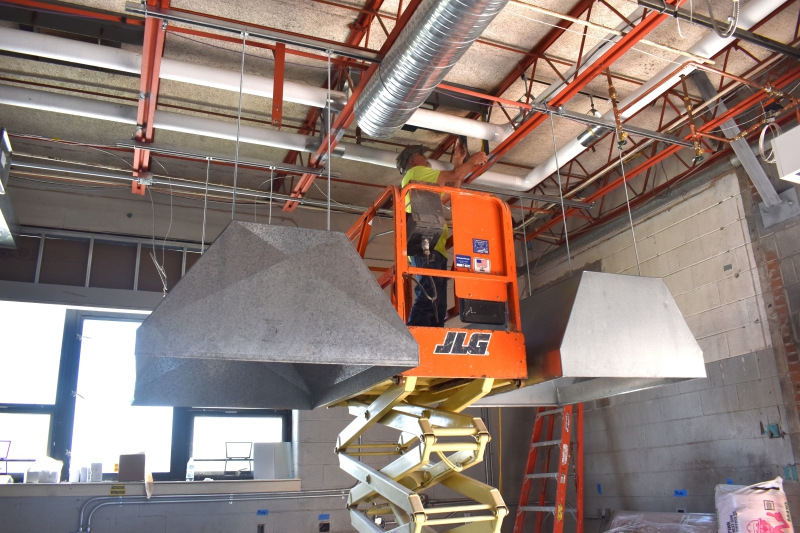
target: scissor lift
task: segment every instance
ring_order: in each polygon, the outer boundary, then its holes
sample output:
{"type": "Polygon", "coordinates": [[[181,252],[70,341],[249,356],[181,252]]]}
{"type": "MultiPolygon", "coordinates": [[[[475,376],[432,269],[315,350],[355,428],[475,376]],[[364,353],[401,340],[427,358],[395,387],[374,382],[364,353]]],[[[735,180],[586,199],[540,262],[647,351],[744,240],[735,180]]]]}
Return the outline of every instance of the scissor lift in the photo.
{"type": "Polygon", "coordinates": [[[392,515],[397,525],[391,532],[433,531],[430,526],[454,526],[445,530],[456,532],[499,532],[508,510],[498,490],[465,475],[461,472],[481,462],[490,437],[482,419],[461,414],[463,410],[498,387],[507,387],[527,377],[525,345],[521,329],[511,216],[506,204],[490,194],[411,182],[403,190],[390,185],[347,233],[361,256],[365,255],[373,219],[381,209],[390,209],[394,215],[395,263],[379,280],[382,287],[390,287],[392,301],[402,319],[407,320],[413,302],[410,277],[420,274],[454,279],[456,301],[463,299],[505,303],[506,325],[498,329],[408,327],[419,346],[419,366],[348,399],[337,405],[347,405],[355,419],[339,434],[336,448],[341,468],[360,481],[350,492],[348,503],[353,526],[362,533],[378,533],[385,530],[377,524],[392,515]],[[447,271],[410,267],[406,250],[407,234],[404,197],[414,189],[448,194],[452,216],[452,251],[471,266],[456,266],[447,271]],[[474,503],[442,507],[425,507],[420,493],[439,483],[474,503]],[[396,443],[360,443],[359,438],[376,423],[401,431],[396,443]],[[376,455],[398,457],[380,470],[363,463],[359,459],[376,455]],[[475,257],[484,270],[488,262],[488,272],[475,272],[475,257]]]}

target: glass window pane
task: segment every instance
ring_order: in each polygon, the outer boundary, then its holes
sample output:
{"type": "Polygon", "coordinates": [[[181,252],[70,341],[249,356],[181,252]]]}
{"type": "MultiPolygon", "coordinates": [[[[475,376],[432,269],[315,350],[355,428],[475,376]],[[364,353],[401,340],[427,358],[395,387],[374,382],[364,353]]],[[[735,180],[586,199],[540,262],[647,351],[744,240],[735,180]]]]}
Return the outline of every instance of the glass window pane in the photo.
{"type": "Polygon", "coordinates": [[[0,314],[3,331],[14,332],[14,335],[4,335],[3,348],[0,352],[0,363],[3,369],[0,390],[0,403],[37,404],[54,404],[55,401],[63,332],[65,320],[65,308],[62,306],[4,301],[0,301],[0,314]]]}
{"type": "Polygon", "coordinates": [[[214,472],[240,470],[250,470],[250,461],[228,461],[226,466],[224,459],[228,457],[239,458],[247,457],[252,458],[252,443],[261,442],[281,442],[283,434],[283,422],[280,417],[214,416],[195,416],[194,421],[192,439],[192,457],[196,460],[200,460],[196,466],[197,471],[214,472]],[[221,461],[207,461],[212,458],[221,461]]]}
{"type": "Polygon", "coordinates": [[[34,460],[47,455],[50,421],[50,414],[31,414],[1,413],[0,418],[0,473],[6,473],[3,457],[8,449],[8,459],[17,460],[30,460],[25,462],[11,461],[7,463],[8,473],[16,473],[25,472],[32,464],[34,460]]]}
{"type": "Polygon", "coordinates": [[[135,334],[140,322],[86,319],[83,325],[72,448],[71,469],[88,466],[93,462],[103,462],[103,472],[113,472],[114,464],[118,463],[119,455],[146,452],[148,472],[166,472],[170,470],[172,419],[172,407],[134,407],[130,405],[134,394],[135,374],[135,334]]]}

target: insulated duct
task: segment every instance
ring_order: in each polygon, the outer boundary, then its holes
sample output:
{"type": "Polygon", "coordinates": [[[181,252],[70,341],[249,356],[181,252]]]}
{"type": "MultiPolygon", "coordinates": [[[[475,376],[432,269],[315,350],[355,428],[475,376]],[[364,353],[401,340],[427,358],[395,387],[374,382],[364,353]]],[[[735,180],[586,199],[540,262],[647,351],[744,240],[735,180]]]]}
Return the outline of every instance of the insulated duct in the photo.
{"type": "MultiPolygon", "coordinates": [[[[110,121],[132,125],[136,125],[137,108],[133,106],[45,91],[17,87],[0,84],[0,104],[110,121]]],[[[153,123],[157,129],[172,131],[232,141],[236,140],[236,123],[160,110],[156,110],[153,123]]],[[[257,127],[242,125],[239,134],[240,142],[311,153],[316,151],[321,141],[316,137],[257,127]]],[[[357,144],[341,143],[334,149],[333,156],[348,160],[357,161],[394,169],[397,153],[357,144]]],[[[475,181],[478,186],[488,180],[512,183],[523,179],[514,176],[488,171],[475,181]]],[[[430,160],[432,167],[436,170],[449,170],[454,167],[450,162],[430,160]]]]}
{"type": "MultiPolygon", "coordinates": [[[[134,52],[42,34],[0,27],[0,50],[115,71],[139,75],[141,67],[141,55],[134,52]]],[[[408,119],[407,125],[496,142],[504,140],[513,129],[510,124],[503,126],[418,108],[408,119]]],[[[161,79],[231,91],[239,93],[241,72],[176,60],[165,57],[162,61],[160,71],[161,79]]],[[[286,101],[319,108],[325,108],[328,90],[285,79],[283,97],[286,101]]],[[[273,98],[274,78],[246,73],[241,80],[242,93],[267,98],[273,98]]],[[[339,91],[331,91],[332,109],[338,111],[346,105],[347,95],[339,91]]]]}
{"type": "Polygon", "coordinates": [[[506,4],[508,0],[425,0],[417,9],[404,29],[381,63],[376,73],[369,81],[355,104],[355,113],[358,124],[365,133],[376,138],[389,137],[408,121],[413,114],[506,4]]]}

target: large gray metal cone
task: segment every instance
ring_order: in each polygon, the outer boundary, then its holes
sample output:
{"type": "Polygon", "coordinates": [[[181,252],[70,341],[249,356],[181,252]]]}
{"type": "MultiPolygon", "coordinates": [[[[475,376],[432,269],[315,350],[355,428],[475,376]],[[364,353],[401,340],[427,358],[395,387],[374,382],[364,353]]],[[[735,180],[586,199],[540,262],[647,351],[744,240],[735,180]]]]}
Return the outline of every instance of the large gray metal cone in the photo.
{"type": "Polygon", "coordinates": [[[690,379],[706,377],[703,354],[663,279],[592,272],[581,272],[522,301],[521,312],[526,348],[529,378],[525,387],[482,399],[477,405],[489,406],[538,405],[560,405],[592,400],[690,379]]]}
{"type": "Polygon", "coordinates": [[[137,369],[134,405],[164,405],[194,407],[247,407],[309,409],[352,395],[419,364],[418,346],[393,306],[345,235],[341,233],[233,221],[137,331],[136,355],[137,369]]]}

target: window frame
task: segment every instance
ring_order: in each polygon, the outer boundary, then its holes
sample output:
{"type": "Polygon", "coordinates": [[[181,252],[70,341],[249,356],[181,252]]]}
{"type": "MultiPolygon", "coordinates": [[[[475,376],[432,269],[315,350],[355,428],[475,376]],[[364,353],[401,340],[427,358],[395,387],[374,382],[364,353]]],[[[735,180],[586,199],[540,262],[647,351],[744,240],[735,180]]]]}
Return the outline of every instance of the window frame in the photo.
{"type": "Polygon", "coordinates": [[[80,363],[81,344],[84,322],[88,320],[101,320],[117,322],[143,322],[148,315],[140,314],[72,309],[67,308],[66,313],[56,399],[55,416],[51,418],[50,440],[48,449],[49,455],[55,459],[63,461],[62,481],[67,480],[69,475],[76,403],[76,395],[80,363]]]}
{"type": "MultiPolygon", "coordinates": [[[[47,451],[49,456],[64,463],[60,480],[67,481],[70,469],[70,453],[73,435],[77,385],[80,361],[81,341],[84,320],[98,320],[143,322],[149,314],[87,310],[66,307],[55,400],[55,404],[24,404],[0,403],[0,414],[50,414],[50,424],[47,451]]],[[[185,481],[186,468],[191,452],[194,417],[199,416],[235,417],[239,416],[278,417],[282,419],[282,442],[292,442],[292,410],[234,408],[222,409],[173,407],[170,468],[169,472],[152,472],[155,481],[185,481]]],[[[42,303],[38,302],[19,301],[19,303],[42,303]]],[[[23,460],[12,460],[8,462],[20,462],[23,460]]]]}
{"type": "MultiPolygon", "coordinates": [[[[193,444],[194,424],[195,418],[200,417],[223,417],[228,418],[243,417],[252,418],[256,417],[261,418],[280,418],[282,422],[282,431],[281,442],[292,442],[292,410],[286,410],[248,408],[190,408],[186,410],[186,434],[187,440],[185,448],[186,458],[184,465],[186,464],[191,456],[193,444]]],[[[210,476],[213,479],[227,479],[225,471],[220,474],[216,472],[212,472],[210,476]]],[[[195,472],[207,472],[200,469],[199,470],[195,464],[195,472]]]]}

